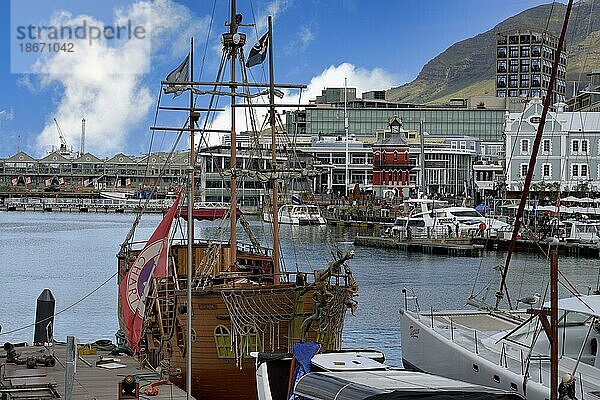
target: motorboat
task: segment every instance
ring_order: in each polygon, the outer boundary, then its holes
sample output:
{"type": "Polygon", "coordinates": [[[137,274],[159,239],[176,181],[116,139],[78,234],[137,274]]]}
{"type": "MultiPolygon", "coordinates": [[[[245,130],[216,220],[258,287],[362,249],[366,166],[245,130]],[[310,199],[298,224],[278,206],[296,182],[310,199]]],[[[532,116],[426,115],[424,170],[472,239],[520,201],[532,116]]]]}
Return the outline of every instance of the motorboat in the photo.
{"type": "Polygon", "coordinates": [[[563,223],[565,227],[565,241],[569,242],[588,243],[600,243],[600,222],[596,221],[567,220],[566,220],[563,223]]]}
{"type": "MultiPolygon", "coordinates": [[[[303,225],[322,225],[326,224],[326,220],[321,215],[319,207],[315,205],[302,204],[298,205],[294,204],[286,204],[288,205],[283,205],[279,208],[278,217],[278,221],[280,224],[303,225]]],[[[271,211],[270,213],[263,213],[263,220],[267,222],[273,222],[273,215],[271,211]]]]}
{"type": "MultiPolygon", "coordinates": [[[[537,318],[527,313],[525,309],[510,311],[488,310],[429,312],[423,313],[416,309],[412,311],[403,308],[400,313],[403,364],[408,368],[433,374],[440,374],[449,378],[516,392],[525,396],[530,400],[545,400],[550,398],[550,364],[549,341],[537,318]]],[[[558,345],[559,349],[559,376],[569,373],[574,375],[578,381],[576,386],[577,398],[597,400],[600,396],[600,359],[598,352],[598,343],[600,339],[600,295],[572,296],[559,301],[558,345]]]]}
{"type": "Polygon", "coordinates": [[[435,235],[472,235],[482,232],[487,232],[494,235],[499,231],[510,230],[510,225],[497,219],[484,216],[472,207],[448,206],[446,202],[424,199],[422,200],[413,200],[408,202],[411,211],[406,215],[397,217],[394,224],[393,231],[401,235],[406,234],[410,228],[412,236],[435,235]]]}
{"type": "Polygon", "coordinates": [[[365,399],[375,400],[380,399],[421,399],[425,397],[432,399],[470,399],[483,398],[490,399],[523,400],[523,397],[513,392],[490,388],[437,376],[384,365],[384,356],[381,352],[368,350],[344,350],[333,352],[316,354],[303,361],[296,361],[290,353],[286,358],[268,353],[254,353],[257,365],[257,391],[259,400],[307,399],[317,400],[334,399],[360,400],[365,399]],[[290,378],[290,370],[295,370],[296,363],[301,363],[309,369],[302,374],[294,374],[290,378]]]}

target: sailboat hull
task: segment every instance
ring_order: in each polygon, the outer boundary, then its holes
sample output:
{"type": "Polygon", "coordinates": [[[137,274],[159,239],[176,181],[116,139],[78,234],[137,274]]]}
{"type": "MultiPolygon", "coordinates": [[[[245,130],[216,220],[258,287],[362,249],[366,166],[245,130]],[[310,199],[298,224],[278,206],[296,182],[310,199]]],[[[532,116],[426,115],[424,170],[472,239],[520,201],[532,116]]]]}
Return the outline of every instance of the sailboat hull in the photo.
{"type": "MultiPolygon", "coordinates": [[[[528,368],[526,363],[527,349],[523,347],[522,352],[499,338],[518,326],[518,321],[486,311],[443,311],[434,313],[434,317],[401,309],[400,316],[403,364],[408,368],[480,385],[518,392],[530,400],[545,400],[550,398],[549,377],[550,362],[548,357],[541,357],[532,361],[528,368]],[[524,379],[524,371],[527,371],[528,378],[524,379]]],[[[564,374],[572,371],[575,360],[564,355],[559,364],[560,374],[564,374]]],[[[587,376],[583,376],[585,392],[594,391],[595,385],[588,386],[593,375],[598,372],[593,372],[587,376]]],[[[595,369],[582,363],[579,368],[581,372],[595,369]]]]}

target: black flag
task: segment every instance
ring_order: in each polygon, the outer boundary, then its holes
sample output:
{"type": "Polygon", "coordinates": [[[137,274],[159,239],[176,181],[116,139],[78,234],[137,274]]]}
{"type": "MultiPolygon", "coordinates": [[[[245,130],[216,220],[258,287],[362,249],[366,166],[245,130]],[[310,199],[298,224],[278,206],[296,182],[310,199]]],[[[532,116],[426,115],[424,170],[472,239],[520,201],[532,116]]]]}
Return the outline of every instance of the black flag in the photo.
{"type": "MultiPolygon", "coordinates": [[[[166,80],[168,82],[172,82],[176,83],[183,82],[187,82],[189,79],[189,54],[180,65],[174,70],[167,75],[166,80]]],[[[173,93],[174,97],[178,96],[183,93],[183,91],[189,88],[189,86],[179,85],[168,85],[164,89],[164,93],[173,93]]]]}
{"type": "Polygon", "coordinates": [[[267,31],[251,49],[246,64],[247,67],[251,67],[262,63],[265,59],[267,54],[268,44],[268,38],[269,36],[267,31]]]}

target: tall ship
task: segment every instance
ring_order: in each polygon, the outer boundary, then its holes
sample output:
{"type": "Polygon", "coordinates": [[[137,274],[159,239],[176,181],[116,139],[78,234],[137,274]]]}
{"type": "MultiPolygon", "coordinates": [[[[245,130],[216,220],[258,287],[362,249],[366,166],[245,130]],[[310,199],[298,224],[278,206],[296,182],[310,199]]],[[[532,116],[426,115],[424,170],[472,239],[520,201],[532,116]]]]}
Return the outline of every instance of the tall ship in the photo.
{"type": "Polygon", "coordinates": [[[285,166],[277,155],[275,120],[275,96],[288,89],[302,89],[302,85],[274,83],[272,22],[269,16],[268,30],[251,49],[246,60],[243,50],[248,38],[239,29],[247,26],[232,0],[227,32],[221,35],[223,54],[215,82],[194,81],[193,38],[189,55],[162,83],[163,94],[157,105],[157,116],[163,110],[184,112],[187,120],[183,127],[167,128],[156,122],[151,130],[190,134],[189,169],[179,196],[148,241],[138,242],[134,238],[141,214],[137,217],[118,254],[119,322],[133,351],[197,399],[256,399],[255,363],[250,352],[290,353],[297,342],[318,341],[324,350],[338,350],[341,346],[344,319],[348,309],[354,309],[357,286],[347,262],[353,256],[352,252],[332,251],[332,261],[320,269],[295,267],[293,271],[286,270],[280,247],[278,227],[278,191],[284,187],[285,173],[296,174],[285,166]],[[268,185],[273,193],[272,248],[260,243],[239,208],[236,190],[245,171],[236,159],[236,109],[253,110],[253,100],[265,98],[262,109],[268,109],[272,144],[265,159],[260,173],[268,178],[268,185]],[[221,173],[230,186],[230,203],[220,207],[204,206],[196,202],[198,182],[196,159],[199,146],[211,132],[225,133],[231,136],[230,163],[221,173]],[[225,131],[212,129],[210,125],[215,113],[223,110],[217,108],[219,97],[229,99],[231,129],[225,131]],[[262,64],[267,58],[269,83],[250,83],[246,68],[262,64]],[[219,231],[226,233],[212,237],[197,237],[199,221],[222,220],[219,231]],[[246,232],[247,243],[238,238],[238,225],[246,232]],[[190,94],[176,99],[169,99],[168,94],[190,94]],[[183,101],[187,104],[165,104],[165,98],[172,102],[183,101]]]}

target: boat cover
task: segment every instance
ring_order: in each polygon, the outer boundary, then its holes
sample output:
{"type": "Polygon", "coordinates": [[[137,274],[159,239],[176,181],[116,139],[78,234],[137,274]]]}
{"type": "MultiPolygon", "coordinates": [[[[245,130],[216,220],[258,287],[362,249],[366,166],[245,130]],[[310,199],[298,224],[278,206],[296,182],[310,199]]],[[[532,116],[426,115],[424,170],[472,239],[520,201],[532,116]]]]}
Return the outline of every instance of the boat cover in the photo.
{"type": "MultiPolygon", "coordinates": [[[[580,296],[576,296],[562,299],[560,299],[558,305],[559,310],[563,310],[573,312],[580,313],[591,316],[600,317],[600,295],[584,295],[580,296]]],[[[550,302],[546,302],[544,307],[550,307],[550,302]]]]}
{"type": "MultiPolygon", "coordinates": [[[[223,208],[203,208],[201,209],[194,209],[192,214],[194,219],[201,221],[205,220],[212,221],[219,219],[222,219],[224,215],[228,213],[229,209],[223,208]]],[[[176,216],[180,218],[187,219],[187,209],[185,208],[178,212],[176,216]]],[[[241,211],[237,208],[237,217],[241,216],[241,211]]]]}
{"type": "Polygon", "coordinates": [[[415,399],[440,400],[445,399],[480,400],[486,399],[499,400],[524,400],[520,394],[458,381],[424,373],[401,370],[388,370],[385,371],[329,372],[313,372],[302,377],[295,386],[294,394],[300,398],[314,399],[361,400],[389,400],[400,399],[404,400],[415,399]]]}

